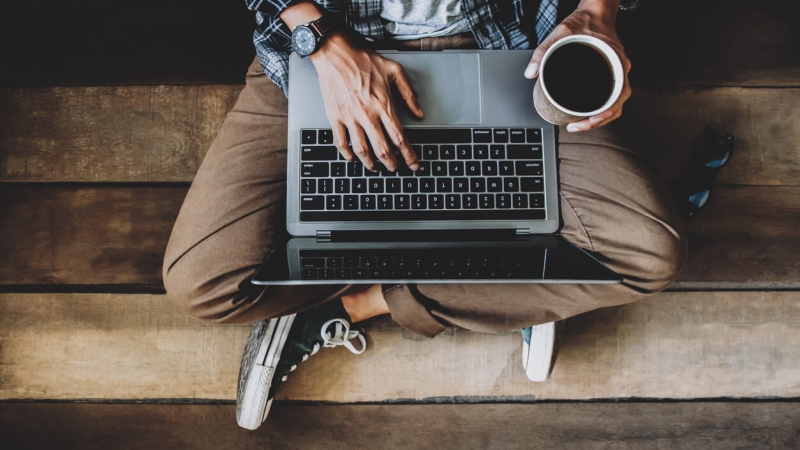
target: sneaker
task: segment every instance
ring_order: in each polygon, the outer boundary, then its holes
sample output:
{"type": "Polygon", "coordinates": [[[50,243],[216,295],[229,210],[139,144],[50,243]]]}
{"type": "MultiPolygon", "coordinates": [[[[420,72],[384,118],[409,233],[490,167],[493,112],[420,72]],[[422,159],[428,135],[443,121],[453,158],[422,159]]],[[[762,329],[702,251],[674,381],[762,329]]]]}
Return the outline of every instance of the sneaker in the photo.
{"type": "Polygon", "coordinates": [[[529,381],[540,382],[546,381],[553,369],[563,333],[563,321],[557,321],[529,327],[522,328],[521,332],[523,340],[522,345],[522,364],[529,381]]]}
{"type": "Polygon", "coordinates": [[[241,427],[252,430],[258,428],[268,415],[274,396],[283,381],[287,379],[288,373],[296,369],[298,364],[319,351],[321,347],[332,347],[343,346],[355,354],[361,354],[367,348],[363,330],[351,330],[350,318],[344,309],[340,300],[333,300],[308,311],[279,318],[259,321],[253,327],[245,347],[240,370],[237,397],[237,422],[241,427]],[[351,343],[352,339],[358,339],[361,345],[359,350],[351,343]]]}

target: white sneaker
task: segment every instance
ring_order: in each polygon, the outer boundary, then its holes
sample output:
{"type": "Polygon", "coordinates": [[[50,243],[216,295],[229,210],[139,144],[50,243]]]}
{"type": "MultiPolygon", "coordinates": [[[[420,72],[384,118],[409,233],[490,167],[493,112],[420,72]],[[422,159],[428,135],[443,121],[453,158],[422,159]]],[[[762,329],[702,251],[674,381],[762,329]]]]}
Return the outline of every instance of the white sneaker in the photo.
{"type": "Polygon", "coordinates": [[[546,381],[553,369],[555,362],[563,330],[563,321],[559,321],[523,328],[521,329],[522,339],[522,364],[527,376],[529,380],[536,382],[541,382],[546,381]]]}

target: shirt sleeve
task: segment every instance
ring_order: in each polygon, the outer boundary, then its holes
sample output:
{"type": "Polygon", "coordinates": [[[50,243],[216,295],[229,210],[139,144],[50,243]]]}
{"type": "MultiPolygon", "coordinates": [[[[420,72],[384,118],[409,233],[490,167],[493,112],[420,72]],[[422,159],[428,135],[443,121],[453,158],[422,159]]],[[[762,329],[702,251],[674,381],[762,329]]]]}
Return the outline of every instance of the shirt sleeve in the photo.
{"type": "Polygon", "coordinates": [[[281,12],[290,6],[301,1],[299,0],[245,0],[247,7],[251,10],[273,17],[278,18],[281,12]]]}

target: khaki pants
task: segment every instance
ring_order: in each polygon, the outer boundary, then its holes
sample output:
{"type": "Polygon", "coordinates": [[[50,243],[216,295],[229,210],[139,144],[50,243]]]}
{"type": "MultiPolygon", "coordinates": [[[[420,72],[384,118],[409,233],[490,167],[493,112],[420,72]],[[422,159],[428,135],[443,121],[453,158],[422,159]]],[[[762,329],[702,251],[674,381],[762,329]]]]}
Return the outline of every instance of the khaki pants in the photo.
{"type": "MultiPolygon", "coordinates": [[[[496,332],[563,319],[595,309],[632,302],[661,291],[676,278],[686,258],[686,241],[682,223],[654,168],[640,156],[621,145],[609,127],[585,133],[559,132],[560,207],[563,220],[562,236],[595,255],[624,278],[624,283],[613,285],[515,284],[401,285],[384,292],[393,319],[407,329],[431,338],[451,325],[482,332],[496,332]]],[[[265,75],[257,61],[249,68],[246,84],[200,168],[180,212],[166,252],[163,274],[168,294],[181,310],[201,319],[221,323],[248,322],[300,312],[340,296],[357,287],[343,285],[255,287],[248,282],[278,240],[285,237],[287,101],[283,93],[265,75]]],[[[425,49],[474,46],[474,41],[457,37],[424,39],[394,47],[418,46],[425,49]]]]}

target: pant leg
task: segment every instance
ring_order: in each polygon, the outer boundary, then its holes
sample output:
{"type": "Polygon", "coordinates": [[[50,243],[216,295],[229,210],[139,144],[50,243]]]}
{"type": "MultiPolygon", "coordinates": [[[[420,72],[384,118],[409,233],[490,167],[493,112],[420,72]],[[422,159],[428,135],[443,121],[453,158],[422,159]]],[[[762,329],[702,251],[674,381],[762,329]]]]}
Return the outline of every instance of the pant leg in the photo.
{"type": "Polygon", "coordinates": [[[596,254],[602,262],[624,277],[622,284],[608,285],[576,284],[483,284],[399,286],[385,293],[395,322],[427,336],[433,336],[451,325],[484,332],[496,332],[563,319],[599,308],[629,303],[661,291],[677,278],[686,258],[687,246],[683,224],[672,201],[654,168],[642,157],[624,147],[614,135],[613,125],[598,130],[582,133],[568,133],[562,128],[559,137],[560,203],[563,223],[561,234],[571,242],[596,254]],[[436,319],[437,325],[432,324],[431,318],[436,319]],[[423,329],[417,323],[427,324],[423,329]],[[426,313],[430,316],[419,320],[426,313]]]}
{"type": "Polygon", "coordinates": [[[248,71],[246,84],[232,110],[228,115],[198,171],[179,214],[166,251],[163,276],[168,295],[184,311],[203,320],[231,323],[252,321],[294,313],[341,295],[346,286],[287,286],[263,288],[252,285],[249,280],[273,248],[273,243],[285,235],[287,100],[282,91],[267,78],[256,60],[248,71]]]}

